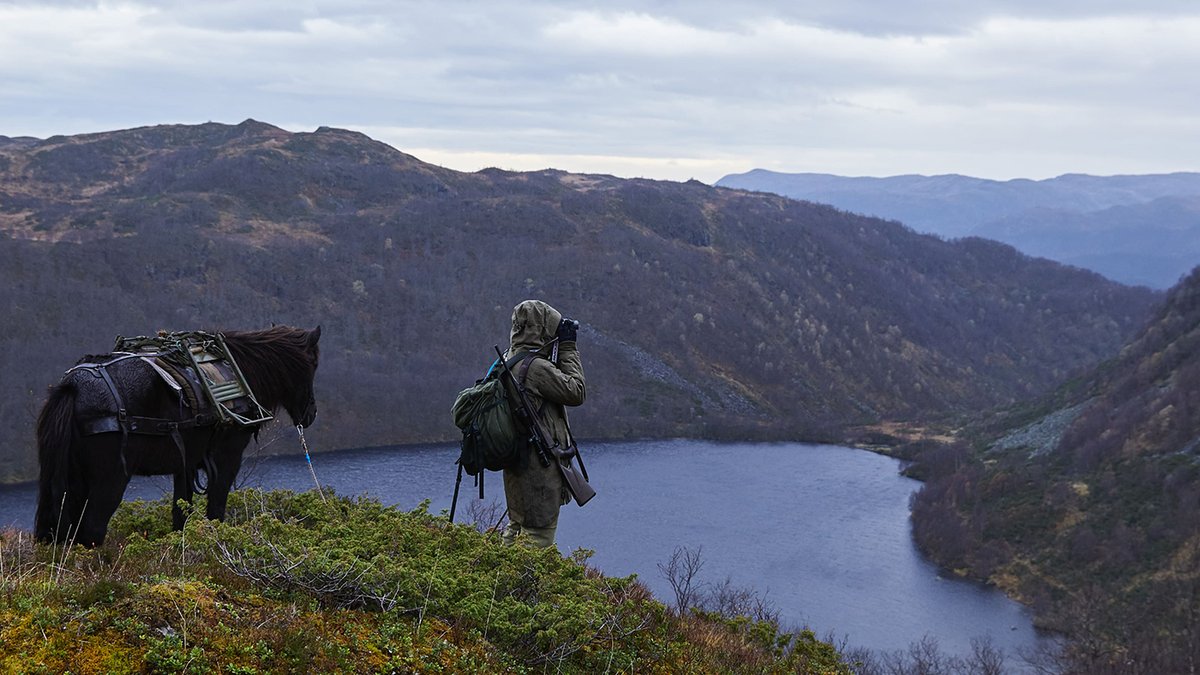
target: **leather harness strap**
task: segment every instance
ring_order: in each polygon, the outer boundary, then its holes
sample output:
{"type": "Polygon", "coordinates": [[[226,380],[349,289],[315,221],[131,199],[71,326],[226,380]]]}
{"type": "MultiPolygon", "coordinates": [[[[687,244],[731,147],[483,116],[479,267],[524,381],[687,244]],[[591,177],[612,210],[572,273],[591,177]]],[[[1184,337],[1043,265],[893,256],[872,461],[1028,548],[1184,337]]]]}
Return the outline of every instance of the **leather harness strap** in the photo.
{"type": "MultiPolygon", "coordinates": [[[[116,406],[116,415],[90,419],[80,424],[80,432],[85,435],[120,431],[121,439],[119,456],[125,476],[129,476],[125,453],[129,433],[170,436],[179,452],[183,470],[193,474],[191,478],[195,492],[203,494],[194,472],[187,468],[186,448],[181,432],[199,427],[214,426],[218,420],[215,414],[199,413],[188,419],[179,420],[129,415],[120,392],[108,371],[108,366],[132,358],[140,358],[149,363],[148,357],[157,357],[161,354],[144,354],[122,353],[117,357],[102,363],[86,363],[78,364],[65,372],[64,377],[77,370],[87,371],[101,378],[108,388],[116,406]]],[[[210,481],[216,472],[216,467],[208,452],[204,454],[203,462],[210,481]]],[[[162,371],[155,367],[161,376],[162,371]]]]}
{"type": "Polygon", "coordinates": [[[215,415],[201,413],[191,418],[177,421],[160,418],[156,418],[128,415],[124,415],[125,425],[121,424],[119,416],[109,416],[91,419],[81,423],[79,428],[84,435],[121,431],[123,426],[129,433],[149,435],[170,435],[173,429],[184,430],[212,425],[217,419],[215,415]]]}
{"type": "Polygon", "coordinates": [[[117,410],[117,424],[121,434],[121,440],[119,456],[124,474],[129,477],[129,473],[125,455],[125,450],[129,433],[127,415],[123,400],[117,387],[109,374],[107,366],[126,357],[120,357],[107,363],[93,365],[92,370],[99,373],[113,397],[117,410]]]}

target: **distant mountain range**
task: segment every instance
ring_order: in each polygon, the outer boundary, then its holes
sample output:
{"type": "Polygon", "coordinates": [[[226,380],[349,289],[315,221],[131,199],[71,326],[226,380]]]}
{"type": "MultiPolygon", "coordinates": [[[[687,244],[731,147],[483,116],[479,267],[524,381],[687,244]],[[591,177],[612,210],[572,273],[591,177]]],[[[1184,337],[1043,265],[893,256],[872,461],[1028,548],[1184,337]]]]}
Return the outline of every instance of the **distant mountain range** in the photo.
{"type": "MultiPolygon", "coordinates": [[[[579,336],[589,388],[587,403],[573,416],[575,431],[584,438],[667,437],[837,439],[845,426],[885,419],[942,416],[1021,400],[1053,387],[1069,374],[1111,356],[1144,322],[1162,293],[1122,286],[1093,273],[1022,255],[1008,246],[978,239],[947,242],[889,222],[777,196],[707,186],[548,171],[461,173],[433,166],[358,133],[328,128],[300,134],[250,120],[240,124],[171,125],[48,139],[0,139],[0,309],[6,321],[0,345],[0,480],[34,475],[33,421],[45,391],[80,355],[108,351],[114,338],[170,330],[264,327],[274,322],[324,327],[317,390],[320,413],[307,438],[316,450],[456,439],[448,411],[455,393],[479,377],[508,335],[511,306],[528,297],[542,298],[584,323],[579,336]]],[[[290,438],[270,450],[298,451],[290,438]]]]}
{"type": "Polygon", "coordinates": [[[1200,173],[1100,177],[1070,174],[1051,179],[996,181],[957,175],[924,176],[912,175],[875,178],[755,170],[722,178],[717,185],[772,193],[826,204],[857,213],[897,220],[916,230],[950,238],[977,236],[1010,244],[1026,253],[1097,271],[1114,280],[1157,288],[1171,287],[1200,262],[1200,173]]]}

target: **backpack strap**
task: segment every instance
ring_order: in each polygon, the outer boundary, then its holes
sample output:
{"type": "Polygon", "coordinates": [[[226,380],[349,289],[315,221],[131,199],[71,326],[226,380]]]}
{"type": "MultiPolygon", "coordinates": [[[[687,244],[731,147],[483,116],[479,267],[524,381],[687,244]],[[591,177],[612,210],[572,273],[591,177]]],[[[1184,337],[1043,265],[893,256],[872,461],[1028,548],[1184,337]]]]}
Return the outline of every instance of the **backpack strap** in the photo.
{"type": "MultiPolygon", "coordinates": [[[[535,352],[528,352],[527,356],[532,357],[527,359],[519,364],[516,371],[520,379],[521,386],[524,387],[528,371],[532,363],[537,357],[546,358],[535,352]]],[[[550,403],[545,398],[541,398],[541,403],[536,412],[539,417],[544,419],[546,406],[550,403]]]]}
{"type": "MultiPolygon", "coordinates": [[[[518,372],[521,378],[521,384],[524,386],[528,370],[535,358],[531,358],[518,366],[518,372]]],[[[546,399],[539,397],[541,400],[541,404],[536,412],[540,416],[544,416],[546,407],[550,403],[546,399]]],[[[530,355],[536,358],[536,357],[547,358],[535,352],[531,352],[530,355]]]]}
{"type": "MultiPolygon", "coordinates": [[[[533,361],[538,355],[534,352],[526,352],[518,356],[523,359],[517,366],[516,372],[520,380],[521,385],[524,386],[527,376],[528,371],[533,361]]],[[[510,367],[513,365],[510,361],[510,367]]]]}
{"type": "MultiPolygon", "coordinates": [[[[524,388],[529,368],[531,364],[538,354],[532,351],[525,351],[517,354],[506,361],[508,368],[507,372],[515,377],[502,381],[506,397],[510,402],[519,401],[518,388],[524,388]]],[[[517,423],[519,428],[525,428],[518,418],[517,423]]]]}
{"type": "MultiPolygon", "coordinates": [[[[509,370],[511,370],[524,360],[538,355],[534,352],[523,351],[512,356],[505,362],[509,370]]],[[[480,383],[494,376],[498,376],[503,370],[498,368],[500,361],[495,359],[483,377],[479,382],[480,383]]],[[[522,384],[525,379],[522,376],[522,384]]]]}

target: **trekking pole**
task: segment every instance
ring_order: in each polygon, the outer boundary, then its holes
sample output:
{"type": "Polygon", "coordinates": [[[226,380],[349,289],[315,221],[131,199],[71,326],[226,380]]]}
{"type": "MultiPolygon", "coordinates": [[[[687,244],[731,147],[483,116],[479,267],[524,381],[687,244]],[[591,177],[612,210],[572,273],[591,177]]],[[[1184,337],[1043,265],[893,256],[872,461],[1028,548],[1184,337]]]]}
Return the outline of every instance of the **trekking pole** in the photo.
{"type": "Polygon", "coordinates": [[[321,497],[323,503],[328,503],[316,475],[315,470],[312,464],[311,459],[302,426],[297,424],[296,428],[305,454],[307,464],[317,489],[318,493],[321,497]]]}
{"type": "Polygon", "coordinates": [[[497,521],[492,527],[488,529],[487,533],[492,533],[498,531],[501,524],[509,514],[509,511],[506,507],[506,509],[497,521]]]}
{"type": "Polygon", "coordinates": [[[461,462],[455,462],[458,464],[458,468],[453,497],[449,518],[449,522],[453,524],[455,515],[457,503],[463,471],[463,468],[461,462]]]}

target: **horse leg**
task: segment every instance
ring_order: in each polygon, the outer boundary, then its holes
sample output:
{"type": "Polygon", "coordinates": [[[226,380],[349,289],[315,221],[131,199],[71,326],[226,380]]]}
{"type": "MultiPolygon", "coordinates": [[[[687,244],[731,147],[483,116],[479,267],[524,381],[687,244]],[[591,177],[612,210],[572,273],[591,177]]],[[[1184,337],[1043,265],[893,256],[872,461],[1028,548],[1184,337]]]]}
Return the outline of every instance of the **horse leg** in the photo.
{"type": "Polygon", "coordinates": [[[206,515],[208,519],[224,521],[228,496],[231,489],[230,481],[223,476],[219,476],[218,479],[210,483],[208,491],[208,499],[206,509],[206,515]]]}
{"type": "Polygon", "coordinates": [[[206,511],[206,516],[210,519],[223,521],[225,518],[227,499],[240,468],[244,448],[248,441],[241,441],[235,437],[231,438],[226,437],[213,444],[221,448],[213,451],[213,460],[217,475],[209,477],[208,499],[206,511]]]}
{"type": "Polygon", "coordinates": [[[73,447],[71,467],[62,519],[58,525],[59,541],[70,540],[88,547],[98,546],[103,543],[110,519],[120,503],[129,480],[116,460],[121,448],[112,434],[102,434],[91,438],[73,447]]]}
{"type": "Polygon", "coordinates": [[[86,496],[79,505],[78,522],[79,529],[76,535],[76,542],[90,547],[101,545],[108,531],[108,521],[112,519],[117,507],[121,506],[121,497],[125,497],[125,489],[131,481],[119,466],[110,462],[103,466],[92,465],[89,472],[86,496]]]}
{"type": "Polygon", "coordinates": [[[74,488],[66,490],[60,498],[59,509],[56,518],[56,522],[50,524],[50,530],[53,534],[52,541],[57,544],[62,544],[72,541],[78,541],[80,530],[83,524],[89,499],[87,486],[77,484],[74,488]]]}
{"type": "Polygon", "coordinates": [[[60,500],[61,510],[57,516],[56,522],[51,524],[55,533],[54,542],[61,544],[73,540],[78,541],[90,495],[93,470],[87,460],[103,454],[98,448],[86,444],[79,448],[73,448],[75,461],[71,462],[67,487],[60,500]]]}
{"type": "Polygon", "coordinates": [[[113,475],[109,476],[110,480],[93,482],[89,487],[87,499],[83,504],[76,541],[86,547],[95,547],[103,543],[112,516],[121,503],[129,479],[113,475]]]}
{"type": "Polygon", "coordinates": [[[190,510],[193,497],[193,484],[194,472],[185,468],[174,474],[174,497],[172,505],[172,517],[173,529],[178,531],[183,529],[186,518],[184,511],[180,506],[181,501],[187,504],[190,510]]]}

